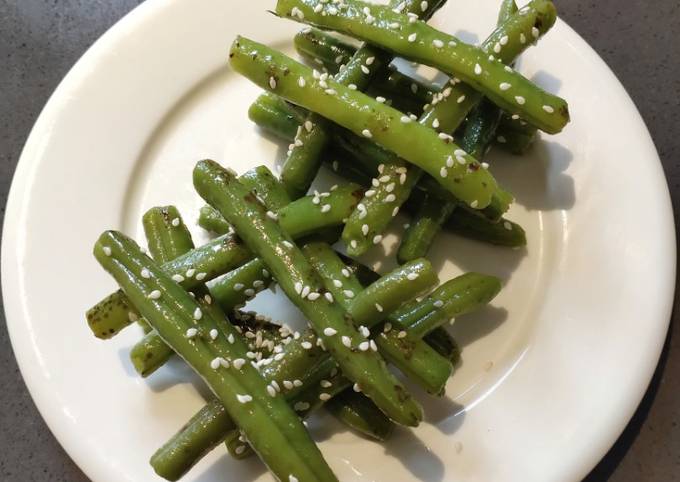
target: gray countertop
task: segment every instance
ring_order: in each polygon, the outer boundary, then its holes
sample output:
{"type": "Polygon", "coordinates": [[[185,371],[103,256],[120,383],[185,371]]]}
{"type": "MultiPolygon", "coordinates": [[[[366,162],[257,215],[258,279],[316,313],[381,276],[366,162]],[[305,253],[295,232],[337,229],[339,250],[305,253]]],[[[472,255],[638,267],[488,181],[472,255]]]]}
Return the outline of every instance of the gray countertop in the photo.
{"type": "MultiPolygon", "coordinates": [[[[0,0],[0,202],[2,219],[12,174],[28,132],[54,88],[83,52],[109,27],[141,1],[129,0],[0,0]]],[[[663,163],[676,212],[680,206],[680,18],[680,3],[676,0],[656,0],[652,2],[636,0],[556,0],[561,16],[591,44],[617,74],[639,108],[651,132],[663,163]]],[[[669,337],[651,385],[638,410],[618,441],[586,480],[591,481],[623,482],[634,481],[666,482],[680,479],[680,346],[673,332],[680,320],[676,305],[669,337]]],[[[8,482],[46,481],[50,480],[79,482],[88,480],[63,451],[42,420],[27,391],[17,367],[3,322],[0,332],[0,421],[0,480],[8,482]]]]}

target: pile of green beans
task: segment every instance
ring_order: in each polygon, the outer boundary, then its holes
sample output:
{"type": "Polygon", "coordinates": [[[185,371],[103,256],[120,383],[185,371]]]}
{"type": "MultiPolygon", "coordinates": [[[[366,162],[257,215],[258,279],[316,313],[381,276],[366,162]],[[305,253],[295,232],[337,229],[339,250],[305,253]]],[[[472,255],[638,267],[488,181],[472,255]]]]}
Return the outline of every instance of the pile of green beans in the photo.
{"type": "Polygon", "coordinates": [[[290,482],[338,480],[304,426],[303,420],[322,406],[350,429],[374,440],[385,441],[398,426],[415,427],[424,419],[423,407],[387,365],[397,369],[414,387],[431,396],[442,396],[462,353],[445,327],[448,321],[486,306],[500,292],[502,280],[482,273],[467,273],[442,283],[426,256],[440,228],[496,246],[522,248],[527,241],[523,228],[505,217],[514,197],[499,186],[484,159],[492,145],[520,156],[530,148],[540,130],[550,135],[560,132],[570,119],[566,101],[539,88],[512,68],[515,59],[554,25],[557,13],[551,0],[532,0],[520,10],[514,0],[502,0],[496,28],[480,46],[469,45],[425,23],[446,1],[392,0],[386,6],[354,0],[276,0],[276,15],[310,25],[294,37],[295,50],[314,67],[308,67],[257,41],[238,36],[229,49],[230,67],[265,90],[248,109],[249,119],[290,144],[279,177],[262,165],[239,175],[211,160],[199,160],[193,171],[193,187],[206,204],[199,210],[198,225],[216,236],[198,248],[175,206],[153,207],[142,218],[148,251],[118,231],[105,231],[95,243],[93,255],[120,287],[86,312],[87,325],[96,337],[107,340],[137,321],[145,335],[129,350],[132,363],[140,377],[150,377],[176,354],[201,377],[212,393],[204,406],[151,457],[150,464],[162,479],[177,481],[210,451],[222,443],[236,460],[256,454],[278,480],[290,482]],[[380,276],[353,258],[382,243],[383,233],[400,211],[411,217],[396,253],[398,267],[380,276]],[[245,308],[248,302],[268,287],[280,290],[298,308],[308,327],[298,331],[245,308]],[[444,84],[433,84],[410,76],[393,67],[395,56],[434,67],[449,76],[444,84]],[[309,189],[323,163],[350,181],[321,192],[309,189]],[[363,41],[358,47],[330,34],[329,29],[363,41]],[[332,245],[341,239],[347,255],[340,254],[332,245]]]}

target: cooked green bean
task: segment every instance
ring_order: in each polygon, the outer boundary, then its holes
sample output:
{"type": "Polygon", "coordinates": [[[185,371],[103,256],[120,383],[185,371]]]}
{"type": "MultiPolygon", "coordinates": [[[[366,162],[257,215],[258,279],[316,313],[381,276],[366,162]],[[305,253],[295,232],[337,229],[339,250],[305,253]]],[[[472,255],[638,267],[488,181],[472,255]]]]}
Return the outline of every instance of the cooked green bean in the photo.
{"type": "Polygon", "coordinates": [[[447,358],[455,365],[460,359],[460,349],[453,338],[443,327],[439,327],[422,338],[441,355],[447,358]]]}
{"type": "Polygon", "coordinates": [[[442,202],[442,200],[430,195],[425,194],[422,201],[409,226],[405,231],[404,235],[401,240],[397,255],[397,259],[399,263],[404,263],[420,257],[426,256],[433,241],[441,226],[450,216],[456,207],[456,203],[442,202]]]}
{"type": "Polygon", "coordinates": [[[338,363],[347,377],[364,387],[367,395],[393,420],[404,425],[417,425],[422,418],[422,410],[406,390],[387,369],[382,359],[372,351],[356,352],[349,349],[340,340],[345,337],[355,341],[361,336],[348,319],[339,305],[326,299],[321,291],[322,287],[309,262],[278,223],[266,215],[265,210],[248,192],[233,174],[211,161],[200,161],[194,170],[194,185],[198,193],[210,204],[217,208],[236,230],[243,241],[265,262],[278,284],[309,320],[326,348],[338,363]]]}
{"type": "Polygon", "coordinates": [[[458,210],[445,222],[444,226],[450,231],[465,237],[500,246],[516,248],[522,247],[527,244],[525,230],[519,225],[507,219],[502,219],[497,223],[491,223],[479,217],[462,210],[458,210]]]}
{"type": "Polygon", "coordinates": [[[500,109],[487,99],[483,99],[470,113],[462,130],[462,134],[459,138],[461,147],[478,158],[482,159],[496,136],[496,131],[500,121],[501,113],[500,109]]]}
{"type": "Polygon", "coordinates": [[[537,129],[529,124],[526,123],[520,119],[514,119],[510,116],[504,115],[501,116],[500,123],[496,131],[495,144],[505,150],[516,155],[524,154],[532,144],[537,136],[537,129]]]}
{"type": "MultiPolygon", "coordinates": [[[[448,34],[441,32],[421,21],[412,22],[405,16],[395,12],[387,6],[371,4],[356,0],[345,0],[341,8],[320,0],[278,0],[276,10],[279,15],[325,29],[335,30],[378,45],[395,54],[433,67],[455,76],[490,99],[507,112],[518,115],[525,120],[548,133],[559,133],[569,120],[568,104],[562,99],[544,91],[517,72],[497,61],[489,59],[489,54],[477,47],[467,44],[448,34]],[[375,21],[368,22],[363,8],[368,8],[375,21]],[[506,84],[511,85],[506,90],[501,86],[506,84]]],[[[498,48],[496,54],[501,57],[506,46],[498,38],[498,48]]],[[[535,35],[530,36],[530,41],[538,37],[540,25],[536,25],[535,35]]],[[[552,10],[554,16],[554,6],[546,1],[543,6],[552,10]]]]}
{"type": "Polygon", "coordinates": [[[351,428],[371,438],[381,441],[386,440],[393,431],[394,425],[375,405],[372,401],[360,393],[355,392],[351,389],[346,389],[327,402],[324,406],[335,417],[340,421],[351,428]]]}
{"type": "Polygon", "coordinates": [[[503,0],[500,7],[498,17],[497,24],[501,24],[508,20],[507,19],[518,11],[518,6],[517,8],[516,0],[503,0]]]}
{"type": "Polygon", "coordinates": [[[269,210],[276,212],[291,203],[292,201],[284,186],[271,172],[267,167],[262,165],[251,169],[239,177],[240,182],[249,190],[255,193],[255,194],[269,210]]]}
{"type": "MultiPolygon", "coordinates": [[[[175,276],[186,289],[190,289],[199,284],[223,274],[243,264],[252,258],[252,254],[234,234],[226,234],[163,265],[164,270],[171,276],[175,276]]],[[[331,208],[323,214],[315,202],[315,196],[307,196],[295,201],[278,211],[278,218],[282,229],[295,238],[305,236],[328,227],[341,225],[343,221],[351,212],[362,195],[362,190],[357,184],[345,184],[332,191],[323,203],[331,208]]],[[[88,323],[95,336],[106,339],[110,338],[134,321],[138,319],[139,315],[133,305],[127,302],[123,293],[119,291],[107,297],[85,313],[88,323]]]]}
{"type": "MultiPolygon", "coordinates": [[[[321,161],[319,156],[328,143],[328,133],[325,127],[326,121],[320,116],[311,112],[297,131],[295,139],[291,145],[281,175],[282,180],[292,197],[300,197],[307,191],[317,173],[321,161]]],[[[356,51],[334,78],[336,83],[363,90],[374,76],[381,75],[383,70],[392,59],[391,55],[369,45],[365,45],[356,51]]],[[[427,18],[442,4],[443,0],[431,0],[425,9],[421,9],[421,2],[417,0],[392,0],[391,4],[393,8],[400,3],[405,12],[415,13],[427,18]]]]}
{"type": "Polygon", "coordinates": [[[213,304],[203,303],[193,298],[158,265],[145,256],[132,240],[119,233],[109,231],[101,235],[94,248],[94,255],[100,263],[116,280],[129,298],[167,343],[187,361],[203,378],[247,437],[252,446],[268,467],[281,480],[291,475],[303,480],[337,480],[303,425],[282,397],[269,395],[266,383],[254,367],[245,361],[247,349],[235,328],[227,322],[219,309],[213,304]],[[227,340],[230,334],[234,342],[227,340]]]}
{"type": "Polygon", "coordinates": [[[239,36],[233,43],[229,54],[232,67],[258,85],[310,110],[316,112],[364,137],[370,137],[377,143],[424,169],[432,175],[449,191],[474,208],[487,207],[496,188],[496,183],[492,176],[471,157],[464,153],[447,137],[441,138],[431,129],[417,123],[400,121],[401,113],[360,92],[352,90],[330,78],[325,81],[314,76],[311,69],[270,48],[239,36]],[[459,158],[448,168],[447,159],[459,158]]]}

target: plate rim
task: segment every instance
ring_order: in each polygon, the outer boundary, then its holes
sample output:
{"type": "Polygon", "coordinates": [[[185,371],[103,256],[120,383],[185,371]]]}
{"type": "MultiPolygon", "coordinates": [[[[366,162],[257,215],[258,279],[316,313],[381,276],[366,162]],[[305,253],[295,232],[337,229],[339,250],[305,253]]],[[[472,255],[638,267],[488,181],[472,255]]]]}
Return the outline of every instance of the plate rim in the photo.
{"type": "MultiPolygon", "coordinates": [[[[100,53],[116,45],[125,30],[143,25],[145,16],[156,14],[160,10],[171,8],[173,3],[160,0],[149,0],[134,8],[113,25],[86,50],[54,90],[30,131],[15,170],[8,195],[2,233],[2,288],[6,321],[11,343],[22,377],[37,408],[52,433],[75,463],[90,477],[98,471],[93,468],[96,463],[83,461],[78,445],[83,443],[70,434],[63,422],[63,416],[51,406],[49,394],[39,383],[40,377],[35,374],[29,362],[34,355],[32,350],[26,349],[29,342],[24,331],[18,297],[11,290],[21,275],[13,256],[18,246],[15,238],[8,235],[22,218],[22,209],[30,196],[30,190],[26,188],[38,161],[36,153],[40,146],[40,140],[49,129],[50,122],[59,112],[61,98],[81,76],[85,75],[100,53]]],[[[654,176],[665,185],[665,192],[658,194],[667,232],[659,237],[666,240],[669,246],[667,271],[659,277],[669,280],[660,288],[665,292],[660,296],[659,311],[665,314],[665,323],[654,324],[658,329],[657,343],[653,350],[649,350],[649,363],[637,382],[637,394],[628,400],[626,414],[619,417],[618,430],[611,430],[612,435],[590,451],[591,457],[581,472],[585,475],[597,464],[620,436],[638,407],[648,388],[659,361],[670,324],[674,295],[677,249],[673,212],[667,180],[651,134],[633,100],[616,75],[593,48],[574,30],[565,22],[560,19],[560,23],[582,43],[581,47],[611,78],[612,83],[620,88],[636,116],[635,120],[648,135],[650,154],[657,162],[658,169],[654,176]]]]}

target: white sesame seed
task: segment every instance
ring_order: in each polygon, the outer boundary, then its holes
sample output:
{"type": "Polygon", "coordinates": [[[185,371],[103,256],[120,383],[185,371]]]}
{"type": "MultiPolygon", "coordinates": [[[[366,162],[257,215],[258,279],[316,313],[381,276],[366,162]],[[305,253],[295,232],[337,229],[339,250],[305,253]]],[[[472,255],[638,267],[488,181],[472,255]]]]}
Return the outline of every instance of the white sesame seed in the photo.
{"type": "Polygon", "coordinates": [[[481,162],[481,164],[480,164],[483,169],[487,169],[489,168],[489,164],[486,162],[481,162]]]}
{"type": "Polygon", "coordinates": [[[362,325],[360,325],[358,329],[358,330],[360,333],[364,338],[368,338],[370,335],[370,331],[366,326],[362,325]]]}
{"type": "Polygon", "coordinates": [[[345,277],[349,278],[351,275],[350,271],[346,268],[343,268],[341,271],[341,272],[345,277]]]}
{"type": "Polygon", "coordinates": [[[397,336],[400,339],[406,337],[407,335],[406,331],[403,331],[403,330],[399,332],[397,336]]]}
{"type": "Polygon", "coordinates": [[[504,228],[509,231],[513,230],[512,229],[512,226],[510,222],[506,221],[503,224],[504,228]]]}
{"type": "Polygon", "coordinates": [[[148,269],[143,267],[140,273],[140,274],[142,278],[148,279],[152,276],[151,275],[148,269]]]}
{"type": "Polygon", "coordinates": [[[356,382],[353,386],[353,391],[358,393],[361,392],[361,388],[359,384],[357,383],[356,382]]]}
{"type": "Polygon", "coordinates": [[[444,47],[444,43],[443,41],[438,39],[434,39],[432,43],[433,43],[434,47],[438,48],[442,48],[444,47]]]}
{"type": "Polygon", "coordinates": [[[111,256],[112,252],[111,248],[107,246],[102,247],[102,249],[106,256],[111,256]]]}
{"type": "Polygon", "coordinates": [[[241,283],[235,283],[233,287],[234,291],[239,291],[243,289],[244,287],[245,286],[241,283]]]}
{"type": "Polygon", "coordinates": [[[443,305],[443,301],[441,300],[437,300],[433,302],[433,306],[435,306],[437,308],[441,308],[443,305]]]}
{"type": "Polygon", "coordinates": [[[367,138],[372,138],[372,134],[370,130],[366,129],[363,129],[362,131],[362,135],[367,138]]]}
{"type": "Polygon", "coordinates": [[[522,96],[515,96],[515,98],[516,102],[520,105],[524,105],[526,101],[524,97],[522,96]]]}
{"type": "Polygon", "coordinates": [[[210,363],[210,367],[214,370],[217,370],[221,365],[221,361],[220,357],[215,357],[217,358],[212,359],[210,363]]]}
{"type": "Polygon", "coordinates": [[[276,79],[274,77],[270,77],[269,80],[269,84],[271,88],[271,89],[275,89],[277,85],[276,79]]]}
{"type": "Polygon", "coordinates": [[[233,361],[232,363],[234,367],[235,368],[239,370],[246,364],[246,360],[242,358],[238,358],[234,360],[233,361]]]}
{"type": "Polygon", "coordinates": [[[514,114],[510,117],[514,120],[516,120],[520,119],[520,116],[518,114],[514,114]]]}
{"type": "Polygon", "coordinates": [[[543,107],[542,107],[544,111],[550,114],[554,113],[554,108],[551,106],[547,105],[543,105],[543,107]]]}
{"type": "Polygon", "coordinates": [[[355,84],[351,83],[348,86],[349,89],[352,90],[357,90],[357,86],[355,84]]]}
{"type": "Polygon", "coordinates": [[[465,95],[461,95],[457,100],[457,103],[460,104],[464,102],[466,98],[466,96],[465,95]]]}
{"type": "Polygon", "coordinates": [[[352,249],[356,249],[358,245],[357,240],[354,240],[354,239],[350,241],[350,246],[352,249]]]}
{"type": "Polygon", "coordinates": [[[296,379],[292,381],[294,382],[293,383],[294,387],[301,387],[303,384],[302,380],[296,379]]]}
{"type": "Polygon", "coordinates": [[[351,341],[350,337],[342,335],[341,340],[344,346],[348,348],[352,347],[351,346],[351,341]]]}
{"type": "Polygon", "coordinates": [[[267,211],[266,213],[267,217],[273,220],[277,220],[278,219],[278,215],[275,213],[271,211],[267,211]]]}
{"type": "Polygon", "coordinates": [[[315,14],[316,13],[320,13],[323,9],[323,4],[320,3],[316,5],[313,10],[315,14]]]}
{"type": "Polygon", "coordinates": [[[532,27],[532,28],[531,32],[533,37],[537,39],[539,37],[540,33],[540,32],[537,27],[532,27]]]}
{"type": "Polygon", "coordinates": [[[475,63],[474,72],[477,75],[481,75],[482,71],[482,69],[480,65],[475,63]]]}
{"type": "Polygon", "coordinates": [[[381,96],[377,96],[375,99],[376,101],[380,103],[384,103],[386,100],[385,98],[381,96]]]}
{"type": "Polygon", "coordinates": [[[521,33],[519,39],[520,37],[520,42],[521,44],[525,44],[527,40],[525,34],[523,33],[521,33]]]}
{"type": "Polygon", "coordinates": [[[301,343],[301,346],[306,350],[308,350],[312,348],[312,344],[310,342],[306,341],[305,341],[301,343]]]}
{"type": "Polygon", "coordinates": [[[401,173],[400,176],[399,181],[402,186],[405,182],[407,177],[406,173],[401,173]]]}
{"type": "Polygon", "coordinates": [[[330,211],[331,210],[331,206],[330,204],[326,204],[321,207],[321,211],[322,213],[326,213],[330,211]]]}
{"type": "Polygon", "coordinates": [[[284,387],[284,388],[289,390],[293,388],[294,386],[292,382],[293,381],[285,380],[282,383],[284,387]]]}
{"type": "Polygon", "coordinates": [[[361,65],[360,68],[363,73],[367,75],[370,74],[370,70],[367,66],[363,65],[361,65]]]}
{"type": "Polygon", "coordinates": [[[439,175],[440,173],[440,177],[445,178],[447,177],[448,173],[446,167],[442,167],[440,170],[439,175]]]}
{"type": "Polygon", "coordinates": [[[478,201],[477,200],[473,200],[470,204],[471,207],[473,208],[477,208],[478,204],[478,201]]]}
{"type": "Polygon", "coordinates": [[[208,273],[202,272],[201,272],[196,275],[196,280],[201,281],[206,278],[207,274],[208,273]]]}
{"type": "Polygon", "coordinates": [[[271,385],[267,385],[267,389],[266,387],[268,393],[271,397],[275,397],[277,393],[276,389],[272,386],[271,385]]]}
{"type": "Polygon", "coordinates": [[[493,55],[489,55],[488,59],[490,59],[488,60],[492,62],[496,59],[495,58],[493,55]]]}
{"type": "Polygon", "coordinates": [[[198,330],[197,329],[192,327],[192,328],[187,329],[186,333],[186,337],[188,338],[192,338],[196,336],[198,334],[198,330]]]}
{"type": "Polygon", "coordinates": [[[253,401],[252,396],[245,394],[246,395],[237,394],[236,396],[238,401],[243,404],[253,401]]]}
{"type": "Polygon", "coordinates": [[[375,195],[376,193],[376,191],[372,189],[368,190],[364,193],[364,196],[369,198],[375,195]]]}
{"type": "Polygon", "coordinates": [[[392,325],[390,322],[386,322],[384,325],[383,329],[383,333],[387,333],[392,330],[392,325]]]}
{"type": "Polygon", "coordinates": [[[308,286],[304,286],[301,291],[300,295],[302,298],[306,298],[309,294],[311,292],[311,288],[308,286]]]}
{"type": "Polygon", "coordinates": [[[185,272],[185,277],[188,278],[189,278],[193,277],[196,271],[195,269],[191,268],[185,272]]]}
{"type": "Polygon", "coordinates": [[[158,290],[154,290],[150,292],[148,296],[149,299],[156,300],[160,298],[161,296],[161,292],[158,290]]]}
{"type": "Polygon", "coordinates": [[[361,228],[362,233],[365,237],[368,234],[369,230],[369,226],[367,224],[363,224],[361,228]]]}
{"type": "Polygon", "coordinates": [[[217,329],[211,329],[209,333],[210,338],[213,340],[214,340],[218,337],[218,333],[219,334],[217,329]]]}
{"type": "Polygon", "coordinates": [[[366,58],[365,64],[369,66],[373,64],[375,60],[375,57],[373,56],[366,58]]]}
{"type": "Polygon", "coordinates": [[[508,44],[509,39],[507,35],[504,35],[499,41],[500,44],[504,46],[508,44]]]}
{"type": "Polygon", "coordinates": [[[417,279],[418,277],[418,273],[412,272],[407,274],[407,279],[412,281],[417,279]]]}
{"type": "Polygon", "coordinates": [[[506,82],[501,82],[503,83],[500,83],[499,87],[502,91],[506,91],[509,90],[512,86],[511,84],[506,82]]]}
{"type": "Polygon", "coordinates": [[[310,301],[314,301],[318,299],[321,295],[317,292],[311,292],[307,297],[310,301]]]}
{"type": "Polygon", "coordinates": [[[176,282],[179,283],[183,282],[185,278],[181,275],[179,274],[175,274],[171,276],[171,279],[176,282]]]}
{"type": "Polygon", "coordinates": [[[227,337],[228,342],[231,344],[233,344],[235,342],[235,338],[233,334],[229,334],[227,337]]]}
{"type": "Polygon", "coordinates": [[[293,243],[290,242],[286,240],[285,239],[282,243],[286,248],[291,249],[294,247],[293,243]]]}
{"type": "Polygon", "coordinates": [[[344,290],[343,293],[345,297],[349,298],[353,298],[354,296],[354,292],[351,290],[344,290]]]}
{"type": "Polygon", "coordinates": [[[385,198],[385,202],[390,203],[396,201],[396,195],[392,194],[388,194],[385,198]]]}
{"type": "MultiPolygon", "coordinates": [[[[310,408],[310,404],[306,402],[296,402],[293,408],[297,411],[304,411],[310,408]]],[[[296,482],[297,479],[293,480],[290,479],[290,476],[288,481],[292,482],[296,482]]]]}
{"type": "Polygon", "coordinates": [[[408,41],[409,42],[411,42],[412,43],[416,41],[417,35],[416,33],[412,33],[407,37],[408,41]]]}
{"type": "Polygon", "coordinates": [[[451,39],[448,43],[449,46],[451,47],[455,47],[457,45],[456,41],[452,40],[451,39]]]}
{"type": "Polygon", "coordinates": [[[323,332],[325,336],[334,336],[336,333],[337,335],[337,330],[334,329],[330,327],[326,327],[323,332]]]}
{"type": "Polygon", "coordinates": [[[358,347],[360,351],[367,351],[370,347],[370,345],[368,341],[364,341],[359,344],[358,347]]]}
{"type": "Polygon", "coordinates": [[[373,244],[378,244],[382,241],[383,237],[383,236],[378,234],[373,237],[373,244]]]}
{"type": "Polygon", "coordinates": [[[245,290],[244,293],[247,297],[251,297],[255,295],[255,291],[253,289],[249,288],[245,290]]]}
{"type": "Polygon", "coordinates": [[[330,394],[326,393],[322,393],[319,395],[319,399],[322,401],[327,401],[331,399],[332,398],[330,394]]]}
{"type": "Polygon", "coordinates": [[[401,115],[400,121],[403,123],[410,123],[411,121],[410,117],[403,115],[402,117],[401,115]]]}

